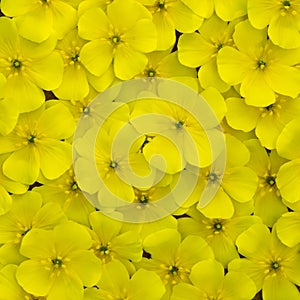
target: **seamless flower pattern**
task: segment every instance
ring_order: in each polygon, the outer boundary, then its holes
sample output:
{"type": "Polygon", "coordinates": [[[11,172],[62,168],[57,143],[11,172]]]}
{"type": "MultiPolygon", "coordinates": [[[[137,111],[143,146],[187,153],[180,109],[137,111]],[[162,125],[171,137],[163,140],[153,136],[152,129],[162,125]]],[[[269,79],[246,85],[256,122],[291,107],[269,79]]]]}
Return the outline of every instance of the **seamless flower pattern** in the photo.
{"type": "MultiPolygon", "coordinates": [[[[0,0],[0,33],[0,300],[186,300],[300,300],[300,0],[23,0],[0,0]],[[76,166],[72,165],[72,145],[82,154],[85,150],[85,140],[73,141],[77,120],[99,113],[90,109],[89,104],[98,94],[119,83],[136,78],[166,78],[184,84],[203,97],[221,124],[226,146],[226,166],[223,174],[210,168],[214,160],[205,128],[213,136],[219,138],[220,131],[212,124],[203,129],[188,111],[164,101],[153,100],[151,92],[146,95],[150,101],[130,103],[116,109],[100,130],[95,146],[95,160],[99,174],[110,190],[126,201],[137,204],[141,210],[172,191],[184,170],[186,176],[196,176],[196,187],[184,202],[180,191],[172,197],[180,206],[175,212],[159,220],[142,224],[122,222],[106,216],[84,197],[85,191],[95,194],[98,201],[109,206],[109,193],[97,192],[96,178],[88,178],[82,183],[75,176],[87,162],[81,159],[76,166]],[[140,134],[130,149],[128,159],[121,158],[111,151],[115,134],[128,120],[140,134]],[[117,175],[122,165],[129,165],[141,177],[154,170],[152,179],[162,175],[159,182],[140,188],[125,182],[117,175]],[[175,122],[157,124],[172,132],[173,142],[162,135],[148,133],[149,124],[134,118],[147,113],[163,114],[175,122]],[[202,207],[197,204],[206,184],[221,185],[210,202],[202,207]],[[190,137],[197,140],[195,148],[201,159],[197,161],[190,145],[190,137]],[[154,157],[158,154],[164,156],[166,167],[154,157]]],[[[162,99],[168,94],[161,88],[162,99]]]]}

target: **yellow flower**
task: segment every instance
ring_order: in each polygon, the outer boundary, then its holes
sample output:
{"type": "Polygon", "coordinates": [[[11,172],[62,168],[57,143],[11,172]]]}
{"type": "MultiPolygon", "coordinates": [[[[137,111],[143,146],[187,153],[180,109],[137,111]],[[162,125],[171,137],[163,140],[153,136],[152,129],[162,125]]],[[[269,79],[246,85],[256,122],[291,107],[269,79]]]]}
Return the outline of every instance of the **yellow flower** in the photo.
{"type": "Polygon", "coordinates": [[[74,120],[71,114],[65,106],[54,101],[53,105],[45,109],[44,105],[40,108],[32,112],[21,114],[17,124],[13,132],[6,136],[0,136],[0,153],[10,153],[10,155],[5,161],[3,165],[3,171],[6,176],[14,180],[27,184],[33,184],[36,180],[41,170],[44,176],[49,179],[55,179],[62,175],[71,165],[72,160],[71,153],[71,145],[63,140],[69,137],[73,134],[74,126],[74,120]]]}
{"type": "Polygon", "coordinates": [[[42,43],[38,44],[26,40],[18,35],[15,20],[4,17],[0,17],[0,70],[8,80],[5,87],[4,98],[10,99],[12,105],[14,105],[17,112],[26,112],[34,110],[41,106],[45,99],[43,90],[51,90],[57,88],[61,82],[63,71],[63,61],[58,53],[53,52],[56,44],[56,40],[53,36],[46,40],[42,43]]]}
{"type": "Polygon", "coordinates": [[[233,38],[238,50],[232,47],[226,46],[220,50],[217,59],[219,73],[222,79],[229,84],[234,85],[241,83],[240,90],[241,96],[245,97],[245,102],[249,105],[261,107],[265,107],[274,103],[276,99],[275,93],[282,94],[293,98],[297,97],[300,91],[299,80],[300,82],[300,69],[293,66],[299,63],[299,49],[291,50],[282,49],[274,45],[267,38],[267,29],[258,30],[252,27],[248,20],[236,24],[233,38]]]}
{"type": "Polygon", "coordinates": [[[12,17],[15,19],[21,36],[25,38],[39,43],[46,40],[54,32],[56,36],[60,39],[71,29],[76,26],[77,16],[76,8],[80,0],[25,0],[19,0],[17,6],[14,0],[3,0],[1,4],[1,9],[5,15],[12,17]]]}
{"type": "Polygon", "coordinates": [[[300,35],[299,31],[300,27],[299,25],[300,21],[300,2],[297,0],[282,0],[278,1],[274,0],[248,0],[248,16],[249,20],[254,27],[260,29],[264,28],[268,26],[268,35],[274,44],[278,45],[284,48],[296,48],[300,46],[300,35]]]}
{"type": "Polygon", "coordinates": [[[107,7],[107,16],[101,8],[90,9],[81,16],[78,23],[79,36],[90,41],[82,47],[81,54],[81,61],[88,71],[97,76],[102,75],[110,66],[113,63],[114,72],[117,77],[123,80],[129,79],[141,72],[145,67],[147,63],[147,58],[145,54],[156,49],[156,31],[150,15],[147,10],[134,0],[116,0],[107,7]],[[98,55],[100,51],[101,55],[98,55]]]}

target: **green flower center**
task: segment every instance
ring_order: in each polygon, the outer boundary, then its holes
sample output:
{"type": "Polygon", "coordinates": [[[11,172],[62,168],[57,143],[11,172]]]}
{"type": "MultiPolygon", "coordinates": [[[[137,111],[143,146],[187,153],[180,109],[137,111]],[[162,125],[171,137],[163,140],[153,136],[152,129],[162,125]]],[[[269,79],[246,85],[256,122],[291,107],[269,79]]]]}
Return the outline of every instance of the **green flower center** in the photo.
{"type": "Polygon", "coordinates": [[[273,104],[270,105],[264,108],[268,111],[271,111],[273,108],[273,104]]]}
{"type": "Polygon", "coordinates": [[[151,68],[152,69],[148,69],[146,73],[147,73],[148,77],[155,77],[156,73],[156,71],[155,70],[151,68]]]}
{"type": "Polygon", "coordinates": [[[115,35],[111,37],[111,42],[115,45],[119,44],[121,40],[120,36],[116,35],[115,35]]]}
{"type": "Polygon", "coordinates": [[[282,4],[283,5],[285,9],[289,9],[291,6],[291,5],[290,1],[283,1],[282,4]]]}
{"type": "Polygon", "coordinates": [[[111,161],[109,166],[114,169],[118,166],[118,163],[115,161],[111,161]]]}
{"type": "Polygon", "coordinates": [[[215,223],[213,227],[214,227],[214,230],[219,232],[220,231],[221,231],[223,227],[221,223],[219,222],[217,223],[215,223]]]}
{"type": "Polygon", "coordinates": [[[175,123],[175,127],[178,129],[181,129],[183,127],[184,123],[184,122],[180,120],[181,121],[179,121],[175,123]]]}
{"type": "Polygon", "coordinates": [[[275,179],[277,179],[273,176],[267,176],[266,179],[265,178],[267,184],[271,186],[275,185],[276,181],[275,179]]]}
{"type": "Polygon", "coordinates": [[[76,191],[78,188],[78,186],[76,182],[73,182],[71,185],[71,189],[72,191],[76,191]]]}
{"type": "Polygon", "coordinates": [[[84,107],[83,110],[84,115],[85,114],[89,114],[90,110],[89,107],[84,107]]]}
{"type": "Polygon", "coordinates": [[[163,9],[165,6],[165,1],[163,0],[161,0],[157,2],[157,5],[159,9],[163,9]]]}
{"type": "Polygon", "coordinates": [[[25,230],[21,233],[21,236],[25,236],[30,230],[32,228],[29,228],[25,230]]]}
{"type": "Polygon", "coordinates": [[[63,262],[61,259],[55,258],[56,259],[52,259],[52,262],[55,267],[60,268],[62,266],[63,262]]]}
{"type": "Polygon", "coordinates": [[[75,54],[75,55],[71,57],[71,59],[73,62],[77,62],[79,59],[79,54],[75,54]]]}
{"type": "Polygon", "coordinates": [[[211,182],[216,182],[218,179],[218,175],[217,174],[212,172],[213,173],[210,173],[207,177],[207,179],[211,182]]]}
{"type": "Polygon", "coordinates": [[[31,142],[31,144],[35,142],[35,140],[36,136],[32,135],[30,135],[27,139],[30,144],[31,142]]]}
{"type": "Polygon", "coordinates": [[[220,42],[217,46],[217,49],[218,51],[223,48],[224,45],[221,43],[220,42]]]}
{"type": "Polygon", "coordinates": [[[261,59],[257,61],[257,67],[262,70],[266,67],[266,62],[262,59],[261,59]]]}
{"type": "Polygon", "coordinates": [[[142,195],[139,200],[140,203],[145,204],[149,202],[149,198],[145,195],[142,195]]]}
{"type": "Polygon", "coordinates": [[[179,270],[178,267],[174,266],[171,266],[170,269],[170,273],[173,274],[177,274],[178,270],[179,270]]]}
{"type": "Polygon", "coordinates": [[[271,263],[271,268],[274,270],[276,270],[280,268],[280,266],[278,262],[276,261],[275,261],[271,263]]]}
{"type": "Polygon", "coordinates": [[[16,70],[17,69],[21,68],[22,64],[21,61],[20,61],[17,59],[16,59],[12,61],[12,68],[13,66],[16,70]]]}
{"type": "Polygon", "coordinates": [[[108,254],[109,250],[108,246],[106,245],[102,245],[99,249],[100,253],[104,254],[108,254]]]}

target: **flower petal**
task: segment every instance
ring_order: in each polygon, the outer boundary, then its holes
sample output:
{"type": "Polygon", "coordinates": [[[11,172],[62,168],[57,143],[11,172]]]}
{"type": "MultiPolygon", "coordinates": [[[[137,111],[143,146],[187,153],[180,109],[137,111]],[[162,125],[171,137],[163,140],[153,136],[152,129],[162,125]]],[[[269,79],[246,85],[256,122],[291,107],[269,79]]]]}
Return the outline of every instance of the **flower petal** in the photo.
{"type": "Polygon", "coordinates": [[[82,99],[88,95],[89,91],[89,86],[86,73],[83,67],[74,64],[66,67],[63,76],[62,81],[59,87],[52,92],[59,98],[64,99],[77,100],[82,99]]]}
{"type": "Polygon", "coordinates": [[[50,107],[45,110],[38,121],[39,134],[43,136],[60,140],[65,139],[69,137],[73,134],[74,130],[75,124],[73,117],[67,107],[60,103],[58,103],[50,107]]]}
{"type": "Polygon", "coordinates": [[[44,138],[39,142],[38,149],[40,157],[40,164],[41,170],[44,176],[48,179],[53,179],[57,178],[63,174],[63,173],[69,169],[72,163],[72,147],[69,143],[56,140],[48,138],[44,138]]]}
{"type": "Polygon", "coordinates": [[[101,76],[109,67],[112,61],[113,57],[113,46],[107,41],[98,39],[100,40],[94,40],[85,44],[82,48],[80,55],[81,61],[88,71],[97,76],[101,76]],[[101,53],[101,56],[98,54],[101,53]]]}
{"type": "Polygon", "coordinates": [[[292,299],[299,300],[300,298],[300,294],[296,286],[292,283],[285,277],[283,276],[278,275],[276,276],[268,276],[265,281],[263,287],[263,299],[267,300],[271,300],[292,299]]]}
{"type": "Polygon", "coordinates": [[[34,295],[46,296],[48,294],[55,279],[55,277],[50,278],[51,271],[46,269],[41,263],[40,261],[31,260],[27,260],[20,265],[17,270],[16,275],[17,280],[20,285],[28,292],[34,295]]]}
{"type": "Polygon", "coordinates": [[[28,146],[16,151],[10,155],[8,159],[4,162],[3,167],[3,173],[9,178],[21,183],[28,184],[33,184],[36,180],[39,174],[40,166],[40,156],[38,151],[35,146],[28,146]]]}
{"type": "Polygon", "coordinates": [[[61,84],[63,73],[63,61],[60,55],[54,52],[48,56],[40,60],[35,60],[30,66],[27,71],[29,76],[36,85],[43,89],[47,90],[51,90],[57,88],[61,84]]]}

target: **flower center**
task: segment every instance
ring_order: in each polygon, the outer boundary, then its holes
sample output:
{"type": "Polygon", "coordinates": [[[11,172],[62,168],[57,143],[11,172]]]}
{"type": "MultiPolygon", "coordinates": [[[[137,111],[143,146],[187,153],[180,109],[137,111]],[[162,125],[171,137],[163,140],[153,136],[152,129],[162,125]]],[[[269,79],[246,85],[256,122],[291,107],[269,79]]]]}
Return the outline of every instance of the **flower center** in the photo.
{"type": "Polygon", "coordinates": [[[217,49],[218,51],[223,48],[224,45],[221,43],[220,42],[217,46],[217,49]]]}
{"type": "Polygon", "coordinates": [[[115,161],[111,161],[109,166],[114,169],[118,166],[118,163],[115,161]]]}
{"type": "Polygon", "coordinates": [[[111,41],[114,45],[118,45],[119,44],[121,40],[120,36],[116,35],[115,35],[111,37],[111,41]]]}
{"type": "Polygon", "coordinates": [[[30,230],[32,228],[29,228],[25,230],[21,233],[21,236],[25,236],[30,230]]]}
{"type": "Polygon", "coordinates": [[[291,7],[291,5],[290,1],[283,1],[282,3],[283,7],[287,10],[291,7]]]}
{"type": "Polygon", "coordinates": [[[163,0],[159,0],[157,3],[157,5],[159,9],[163,9],[165,6],[165,1],[163,0]]]}
{"type": "Polygon", "coordinates": [[[71,59],[73,62],[77,62],[79,59],[79,54],[76,54],[72,56],[71,59]]]}
{"type": "Polygon", "coordinates": [[[71,190],[74,191],[76,191],[78,188],[78,186],[76,182],[72,182],[71,186],[71,190]]]}
{"type": "Polygon", "coordinates": [[[262,70],[266,67],[266,63],[263,59],[259,59],[257,62],[257,67],[262,70]]]}
{"type": "Polygon", "coordinates": [[[267,176],[265,179],[266,183],[271,186],[274,186],[276,182],[275,178],[276,179],[274,176],[267,176]]]}
{"type": "Polygon", "coordinates": [[[217,223],[215,223],[213,227],[214,227],[214,230],[219,232],[220,231],[221,231],[223,227],[221,223],[219,222],[217,223]]]}
{"type": "Polygon", "coordinates": [[[217,174],[212,172],[213,173],[209,173],[209,176],[208,174],[207,179],[211,182],[216,182],[218,179],[218,175],[217,174]]]}
{"type": "Polygon", "coordinates": [[[146,73],[148,76],[149,77],[155,77],[156,73],[156,71],[155,70],[151,68],[152,69],[148,69],[146,72],[146,73]]]}
{"type": "Polygon", "coordinates": [[[14,59],[12,62],[12,67],[16,69],[17,69],[21,68],[22,64],[21,61],[17,60],[19,59],[14,59]]]}
{"type": "Polygon", "coordinates": [[[99,248],[99,252],[102,254],[107,255],[109,253],[109,249],[107,245],[103,245],[99,248]]]}
{"type": "Polygon", "coordinates": [[[57,258],[53,259],[52,258],[52,263],[56,268],[60,268],[62,266],[63,262],[61,259],[57,258]]]}
{"type": "Polygon", "coordinates": [[[83,113],[87,115],[87,113],[88,115],[90,111],[89,107],[84,107],[82,111],[83,113]]]}
{"type": "Polygon", "coordinates": [[[181,121],[179,121],[175,123],[175,127],[178,129],[181,129],[183,127],[184,123],[184,122],[180,120],[181,121]]]}
{"type": "Polygon", "coordinates": [[[172,275],[177,274],[178,270],[179,271],[178,267],[174,266],[170,266],[170,272],[172,275]]]}
{"type": "Polygon", "coordinates": [[[149,202],[149,197],[148,199],[147,195],[142,195],[139,200],[140,203],[145,204],[149,202]]]}
{"type": "Polygon", "coordinates": [[[31,135],[27,138],[28,142],[28,143],[33,144],[35,141],[36,136],[32,135],[31,135]]]}
{"type": "Polygon", "coordinates": [[[278,270],[280,268],[280,264],[276,261],[272,262],[271,263],[271,269],[276,270],[278,270]]]}

